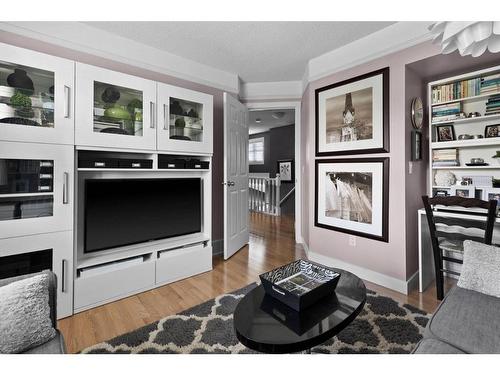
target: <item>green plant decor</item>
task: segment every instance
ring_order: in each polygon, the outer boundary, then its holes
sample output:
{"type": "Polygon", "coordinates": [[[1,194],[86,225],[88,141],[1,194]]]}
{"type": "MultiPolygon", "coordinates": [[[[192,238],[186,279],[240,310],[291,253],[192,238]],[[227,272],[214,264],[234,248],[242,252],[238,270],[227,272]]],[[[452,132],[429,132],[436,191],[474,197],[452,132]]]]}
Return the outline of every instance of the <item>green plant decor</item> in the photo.
{"type": "Polygon", "coordinates": [[[10,99],[10,105],[16,109],[16,115],[25,118],[30,118],[34,117],[34,113],[32,109],[32,102],[30,97],[20,91],[16,91],[16,92],[10,99]]]}
{"type": "Polygon", "coordinates": [[[143,104],[141,100],[137,99],[132,99],[127,105],[127,109],[131,116],[134,121],[142,121],[142,112],[143,104]]]}
{"type": "Polygon", "coordinates": [[[180,128],[184,128],[185,126],[185,122],[184,118],[180,117],[182,118],[177,118],[175,121],[175,127],[180,128]]]}

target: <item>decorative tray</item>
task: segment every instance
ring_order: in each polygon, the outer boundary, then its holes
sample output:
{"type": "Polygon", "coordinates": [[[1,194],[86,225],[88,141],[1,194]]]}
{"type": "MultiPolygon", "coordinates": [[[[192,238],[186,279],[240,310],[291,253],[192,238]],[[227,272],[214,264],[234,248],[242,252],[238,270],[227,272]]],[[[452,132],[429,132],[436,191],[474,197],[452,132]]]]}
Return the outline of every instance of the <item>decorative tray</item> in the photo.
{"type": "Polygon", "coordinates": [[[340,274],[329,268],[313,262],[304,260],[297,260],[260,275],[260,278],[265,291],[269,295],[275,298],[297,311],[300,311],[310,306],[327,295],[334,292],[340,277],[340,274]]]}

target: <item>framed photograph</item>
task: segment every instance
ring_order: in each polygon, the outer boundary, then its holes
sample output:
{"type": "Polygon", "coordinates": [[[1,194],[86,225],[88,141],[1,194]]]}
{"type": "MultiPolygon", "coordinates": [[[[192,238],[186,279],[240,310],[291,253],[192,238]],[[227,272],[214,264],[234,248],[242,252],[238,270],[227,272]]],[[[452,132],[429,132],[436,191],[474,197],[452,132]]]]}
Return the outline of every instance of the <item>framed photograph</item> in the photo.
{"type": "Polygon", "coordinates": [[[315,90],[316,145],[316,156],[327,156],[385,152],[389,152],[389,67],[321,88],[315,90]]]}
{"type": "Polygon", "coordinates": [[[500,128],[500,124],[496,125],[489,125],[485,127],[485,132],[484,137],[487,138],[491,138],[498,137],[500,136],[499,132],[500,128]]]}
{"type": "Polygon", "coordinates": [[[358,159],[328,159],[316,160],[315,226],[381,241],[388,242],[388,215],[389,179],[389,158],[362,158],[358,159]]]}
{"type": "Polygon", "coordinates": [[[455,127],[451,124],[448,124],[444,125],[436,125],[437,137],[437,141],[440,142],[451,141],[456,140],[454,128],[455,127]]]}
{"type": "Polygon", "coordinates": [[[293,159],[289,159],[285,160],[281,160],[277,161],[277,169],[280,176],[280,178],[281,182],[293,182],[295,181],[294,170],[294,163],[293,159]]]}
{"type": "Polygon", "coordinates": [[[452,186],[450,189],[450,195],[453,196],[457,196],[465,198],[475,198],[475,186],[469,185],[467,186],[452,186]]]}
{"type": "Polygon", "coordinates": [[[500,208],[500,188],[487,188],[483,189],[483,195],[482,199],[486,201],[493,200],[497,200],[497,209],[500,208]]]}
{"type": "Polygon", "coordinates": [[[411,149],[411,160],[413,161],[417,161],[422,159],[422,135],[421,131],[417,130],[412,130],[411,149]]]}

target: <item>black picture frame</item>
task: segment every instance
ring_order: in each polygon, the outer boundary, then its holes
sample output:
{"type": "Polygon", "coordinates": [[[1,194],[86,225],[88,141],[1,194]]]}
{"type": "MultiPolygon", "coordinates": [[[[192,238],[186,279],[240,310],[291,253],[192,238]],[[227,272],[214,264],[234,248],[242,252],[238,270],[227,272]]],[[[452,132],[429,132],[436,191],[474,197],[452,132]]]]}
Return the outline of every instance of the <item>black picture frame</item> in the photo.
{"type": "Polygon", "coordinates": [[[315,162],[315,211],[314,226],[348,234],[367,238],[383,242],[389,242],[389,177],[390,159],[387,157],[380,157],[378,158],[367,158],[345,159],[317,159],[315,162]],[[318,221],[318,194],[319,190],[318,186],[319,170],[319,165],[324,163],[344,163],[349,164],[377,163],[381,163],[383,168],[382,177],[382,205],[381,220],[382,222],[381,235],[376,235],[369,233],[362,232],[340,227],[325,224],[318,221]]]}
{"type": "Polygon", "coordinates": [[[412,130],[411,137],[411,161],[417,161],[422,160],[422,132],[418,130],[412,130]]]}
{"type": "Polygon", "coordinates": [[[500,124],[494,124],[496,125],[491,125],[485,126],[484,137],[487,138],[495,138],[500,136],[500,124]],[[490,129],[494,129],[492,128],[496,128],[496,135],[489,135],[490,129]]]}
{"type": "Polygon", "coordinates": [[[351,155],[371,153],[389,153],[390,149],[389,124],[389,112],[390,92],[389,81],[390,71],[389,66],[385,68],[381,69],[326,86],[319,88],[315,90],[315,153],[317,157],[328,156],[347,155],[351,155]],[[383,133],[382,140],[383,146],[374,148],[357,149],[337,151],[319,151],[319,94],[324,91],[339,87],[378,75],[382,75],[383,104],[382,115],[383,113],[382,128],[383,133]]]}
{"type": "Polygon", "coordinates": [[[436,125],[436,133],[437,141],[439,142],[443,142],[452,141],[456,140],[455,130],[454,129],[454,125],[452,124],[444,124],[440,125],[436,125]],[[450,128],[452,137],[452,139],[442,139],[440,129],[444,129],[442,128],[450,128]]]}
{"type": "Polygon", "coordinates": [[[295,182],[295,174],[294,159],[285,159],[281,160],[278,160],[277,163],[277,172],[280,176],[280,181],[283,182],[287,183],[291,183],[295,182]],[[281,178],[281,164],[285,164],[286,163],[290,163],[291,167],[291,175],[290,179],[285,179],[281,178]]]}

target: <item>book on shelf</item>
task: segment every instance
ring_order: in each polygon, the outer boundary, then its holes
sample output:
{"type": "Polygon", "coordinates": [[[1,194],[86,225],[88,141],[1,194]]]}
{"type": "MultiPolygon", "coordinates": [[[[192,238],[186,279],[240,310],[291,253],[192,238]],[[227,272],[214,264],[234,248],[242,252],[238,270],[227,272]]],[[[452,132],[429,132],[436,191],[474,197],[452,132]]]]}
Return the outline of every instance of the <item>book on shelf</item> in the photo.
{"type": "Polygon", "coordinates": [[[432,166],[435,167],[445,167],[460,166],[460,162],[457,160],[453,160],[455,161],[433,161],[432,166]]]}
{"type": "Polygon", "coordinates": [[[438,149],[432,151],[432,163],[433,167],[450,166],[459,166],[460,164],[458,154],[458,149],[455,148],[451,149],[438,149]]]}
{"type": "MultiPolygon", "coordinates": [[[[454,82],[449,84],[434,86],[431,93],[431,97],[432,103],[436,103],[443,102],[465,98],[473,96],[479,95],[481,90],[482,78],[475,78],[472,79],[454,82]]],[[[488,85],[490,84],[490,80],[488,80],[488,85]]]]}

